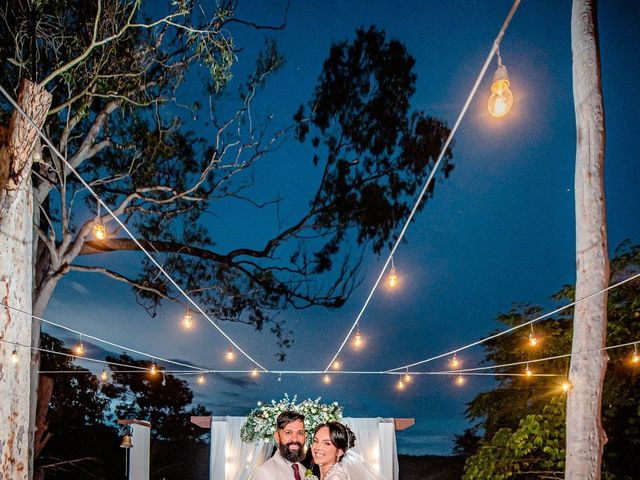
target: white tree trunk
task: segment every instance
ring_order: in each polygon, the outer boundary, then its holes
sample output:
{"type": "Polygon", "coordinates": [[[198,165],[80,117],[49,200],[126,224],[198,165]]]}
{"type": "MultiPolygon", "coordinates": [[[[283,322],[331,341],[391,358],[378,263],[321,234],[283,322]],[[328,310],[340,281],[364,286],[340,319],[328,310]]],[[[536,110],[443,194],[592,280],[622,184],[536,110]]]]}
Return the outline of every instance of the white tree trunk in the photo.
{"type": "MultiPolygon", "coordinates": [[[[604,158],[605,134],[596,15],[596,0],[573,0],[571,30],[573,58],[573,84],[577,131],[577,144],[575,182],[576,222],[576,250],[577,272],[575,297],[579,299],[608,287],[609,270],[606,225],[604,183],[604,158]]],[[[607,296],[605,292],[575,306],[572,354],[569,377],[573,387],[567,398],[567,453],[565,479],[578,480],[600,480],[603,449],[606,439],[601,420],[601,404],[603,383],[608,357],[605,351],[595,351],[605,346],[607,322],[607,296]]]]}
{"type": "MultiPolygon", "coordinates": [[[[3,303],[27,312],[31,312],[32,302],[32,239],[33,207],[31,181],[31,150],[38,134],[18,112],[14,112],[9,126],[0,142],[0,297],[3,303]]],[[[0,339],[5,340],[0,345],[0,478],[20,480],[30,478],[32,439],[29,434],[30,410],[31,357],[32,325],[30,316],[0,307],[0,339]],[[19,356],[19,363],[14,363],[11,359],[14,348],[19,356]]],[[[24,81],[20,87],[18,103],[39,126],[43,123],[51,102],[50,94],[32,82],[24,81]]]]}

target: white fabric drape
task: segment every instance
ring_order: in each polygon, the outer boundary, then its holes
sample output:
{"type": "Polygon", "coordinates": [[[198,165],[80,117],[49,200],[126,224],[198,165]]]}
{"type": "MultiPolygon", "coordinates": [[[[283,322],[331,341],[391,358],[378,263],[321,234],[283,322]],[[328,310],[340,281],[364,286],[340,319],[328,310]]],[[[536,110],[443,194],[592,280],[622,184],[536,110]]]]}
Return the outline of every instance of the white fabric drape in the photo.
{"type": "Polygon", "coordinates": [[[211,443],[210,480],[248,480],[254,468],[266,461],[273,448],[273,441],[266,442],[262,441],[248,444],[241,441],[240,436],[240,430],[247,417],[228,417],[212,420],[211,433],[211,443]]]}
{"type": "Polygon", "coordinates": [[[380,443],[380,452],[383,452],[380,456],[380,473],[386,478],[396,480],[399,478],[398,460],[397,456],[395,423],[393,419],[384,419],[378,423],[380,443]]]}
{"type": "MultiPolygon", "coordinates": [[[[380,477],[376,477],[374,473],[367,474],[359,478],[382,478],[388,480],[398,480],[397,454],[395,440],[395,424],[393,419],[369,418],[354,418],[346,417],[341,421],[348,426],[356,436],[355,448],[354,449],[374,470],[380,474],[380,477]]],[[[346,466],[349,470],[350,465],[346,466]]],[[[352,476],[351,472],[347,472],[352,476]]],[[[365,469],[360,468],[361,471],[365,469]]]]}

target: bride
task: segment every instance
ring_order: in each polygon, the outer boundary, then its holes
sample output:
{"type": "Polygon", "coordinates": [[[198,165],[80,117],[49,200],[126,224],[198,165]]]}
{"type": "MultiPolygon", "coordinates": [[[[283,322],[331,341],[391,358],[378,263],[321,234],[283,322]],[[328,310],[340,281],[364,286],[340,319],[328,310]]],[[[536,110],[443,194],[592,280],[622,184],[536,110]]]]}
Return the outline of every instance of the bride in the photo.
{"type": "Polygon", "coordinates": [[[320,470],[320,480],[385,480],[385,478],[381,475],[370,465],[353,449],[356,438],[354,433],[346,426],[338,422],[328,422],[317,426],[314,435],[311,450],[314,464],[318,465],[320,470]]]}

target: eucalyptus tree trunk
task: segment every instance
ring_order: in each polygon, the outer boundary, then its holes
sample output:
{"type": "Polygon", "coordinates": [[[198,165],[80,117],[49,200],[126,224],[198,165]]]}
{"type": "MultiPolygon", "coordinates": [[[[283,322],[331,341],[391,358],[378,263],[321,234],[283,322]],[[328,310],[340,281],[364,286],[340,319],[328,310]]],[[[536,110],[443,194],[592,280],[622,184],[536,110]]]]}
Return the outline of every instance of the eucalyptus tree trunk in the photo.
{"type": "MultiPolygon", "coordinates": [[[[3,128],[0,140],[0,297],[3,303],[26,312],[31,312],[33,287],[32,282],[33,207],[31,173],[32,158],[31,151],[37,138],[37,132],[18,112],[14,110],[8,128],[3,128]]],[[[0,478],[20,480],[30,478],[32,438],[30,434],[31,351],[29,347],[32,341],[32,324],[30,316],[0,306],[0,366],[0,478]],[[13,355],[14,350],[17,355],[17,364],[13,355]]],[[[17,102],[40,127],[43,123],[51,102],[51,96],[46,90],[28,81],[22,81],[17,102]]]]}
{"type": "MultiPolygon", "coordinates": [[[[608,287],[609,275],[604,186],[604,164],[605,134],[596,12],[597,0],[573,0],[571,30],[573,60],[573,82],[577,135],[575,182],[576,226],[576,252],[577,272],[575,297],[579,299],[608,287]]],[[[572,353],[569,378],[573,386],[567,398],[567,453],[565,479],[576,480],[600,480],[603,449],[606,439],[601,420],[601,406],[603,383],[608,357],[603,349],[606,341],[607,315],[607,293],[603,292],[575,306],[572,353]]]]}

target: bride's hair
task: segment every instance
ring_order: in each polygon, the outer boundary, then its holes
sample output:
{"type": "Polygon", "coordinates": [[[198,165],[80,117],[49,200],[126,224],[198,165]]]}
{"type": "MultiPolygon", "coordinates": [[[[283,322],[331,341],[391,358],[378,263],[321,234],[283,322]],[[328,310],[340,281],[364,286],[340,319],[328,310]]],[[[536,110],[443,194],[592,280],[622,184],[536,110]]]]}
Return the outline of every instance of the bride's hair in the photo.
{"type": "MultiPolygon", "coordinates": [[[[326,422],[328,423],[323,423],[317,426],[315,430],[314,435],[323,427],[327,427],[329,431],[329,437],[332,445],[346,453],[348,449],[353,448],[355,445],[356,435],[345,425],[338,422],[326,422]]],[[[339,461],[343,460],[344,454],[340,457],[339,461]]]]}

